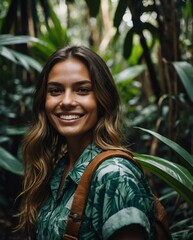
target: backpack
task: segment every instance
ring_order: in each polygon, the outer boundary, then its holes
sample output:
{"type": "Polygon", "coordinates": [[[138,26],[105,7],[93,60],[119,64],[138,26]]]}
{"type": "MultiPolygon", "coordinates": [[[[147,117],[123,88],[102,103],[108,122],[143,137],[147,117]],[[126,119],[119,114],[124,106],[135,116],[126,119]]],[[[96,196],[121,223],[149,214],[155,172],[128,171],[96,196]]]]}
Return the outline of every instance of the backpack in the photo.
{"type": "MultiPolygon", "coordinates": [[[[91,181],[94,174],[99,165],[104,161],[112,157],[122,157],[127,159],[132,162],[136,165],[142,170],[140,164],[133,159],[133,155],[123,151],[119,150],[108,150],[103,152],[102,152],[95,157],[89,164],[86,168],[78,184],[77,188],[75,192],[73,201],[70,213],[68,217],[66,231],[62,239],[65,240],[78,240],[78,236],[80,229],[86,205],[89,192],[90,186],[91,181]]],[[[160,202],[158,198],[154,194],[155,216],[155,227],[154,240],[172,240],[171,234],[170,234],[167,221],[167,217],[166,212],[163,206],[160,202]]]]}

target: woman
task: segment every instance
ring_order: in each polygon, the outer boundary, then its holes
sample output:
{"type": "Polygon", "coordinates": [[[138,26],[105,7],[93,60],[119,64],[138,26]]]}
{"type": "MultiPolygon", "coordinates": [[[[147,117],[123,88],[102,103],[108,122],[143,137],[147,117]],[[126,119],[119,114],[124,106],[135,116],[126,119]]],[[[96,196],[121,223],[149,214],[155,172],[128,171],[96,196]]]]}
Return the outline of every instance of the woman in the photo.
{"type": "MultiPolygon", "coordinates": [[[[58,50],[49,58],[43,70],[37,83],[33,106],[34,120],[23,142],[23,156],[25,164],[25,173],[22,210],[20,214],[20,228],[27,234],[26,238],[31,239],[45,240],[49,239],[56,240],[61,239],[65,231],[67,219],[71,206],[74,193],[80,178],[89,162],[101,151],[109,149],[121,149],[126,150],[121,143],[121,135],[119,123],[119,96],[111,74],[106,64],[96,53],[85,47],[72,46],[58,50]]],[[[92,182],[84,217],[78,239],[88,240],[103,239],[137,240],[152,239],[153,232],[152,230],[154,209],[152,193],[144,176],[139,169],[127,160],[119,157],[114,157],[103,162],[96,171],[92,182]]]]}

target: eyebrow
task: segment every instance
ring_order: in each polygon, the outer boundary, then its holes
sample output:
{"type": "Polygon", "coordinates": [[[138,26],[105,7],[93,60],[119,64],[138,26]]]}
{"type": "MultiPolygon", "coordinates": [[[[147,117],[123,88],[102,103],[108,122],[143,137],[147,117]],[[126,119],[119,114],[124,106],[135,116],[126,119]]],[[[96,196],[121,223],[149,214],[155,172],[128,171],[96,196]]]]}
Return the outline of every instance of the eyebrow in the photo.
{"type": "MultiPolygon", "coordinates": [[[[91,80],[79,80],[81,81],[77,81],[73,84],[78,85],[80,85],[88,83],[91,83],[92,84],[91,80]]],[[[47,82],[47,86],[52,85],[56,85],[54,86],[60,85],[64,85],[62,83],[53,81],[49,81],[51,82],[47,82]]]]}

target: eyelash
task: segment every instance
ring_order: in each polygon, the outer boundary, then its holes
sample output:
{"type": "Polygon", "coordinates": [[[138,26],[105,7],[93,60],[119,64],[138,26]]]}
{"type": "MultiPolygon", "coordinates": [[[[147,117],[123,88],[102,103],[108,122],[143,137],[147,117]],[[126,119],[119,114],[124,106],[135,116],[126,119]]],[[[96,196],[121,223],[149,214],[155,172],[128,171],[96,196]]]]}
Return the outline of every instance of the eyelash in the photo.
{"type": "Polygon", "coordinates": [[[63,91],[59,88],[55,88],[57,87],[49,89],[48,88],[48,92],[52,95],[55,96],[53,95],[58,95],[63,91]]]}
{"type": "Polygon", "coordinates": [[[83,87],[82,87],[78,89],[77,92],[82,94],[86,94],[85,95],[91,91],[91,88],[83,87]]]}
{"type": "MultiPolygon", "coordinates": [[[[48,93],[49,93],[53,96],[57,96],[61,94],[63,91],[62,89],[55,87],[53,88],[48,89],[48,93]]],[[[87,95],[92,89],[88,87],[81,87],[77,89],[76,92],[81,95],[87,95]]]]}

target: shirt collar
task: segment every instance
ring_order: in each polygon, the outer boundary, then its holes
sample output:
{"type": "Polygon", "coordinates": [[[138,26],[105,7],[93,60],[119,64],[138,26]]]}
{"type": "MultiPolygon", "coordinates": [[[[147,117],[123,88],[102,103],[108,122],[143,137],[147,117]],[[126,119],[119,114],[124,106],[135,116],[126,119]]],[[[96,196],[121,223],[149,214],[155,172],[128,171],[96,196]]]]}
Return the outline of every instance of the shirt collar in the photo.
{"type": "MultiPolygon", "coordinates": [[[[68,174],[66,178],[66,182],[70,180],[71,179],[77,185],[84,171],[87,166],[97,154],[103,150],[94,143],[92,143],[87,146],[78,159],[76,163],[72,169],[68,174]]],[[[54,197],[55,198],[56,197],[59,186],[63,172],[67,165],[68,158],[68,154],[64,154],[66,155],[62,157],[59,162],[55,169],[55,171],[50,183],[51,190],[54,197]]]]}
{"type": "Polygon", "coordinates": [[[91,143],[93,144],[89,144],[85,149],[78,159],[75,165],[71,171],[70,171],[69,175],[77,185],[84,171],[87,166],[92,160],[92,159],[102,151],[102,149],[98,147],[95,143],[91,143]]]}

